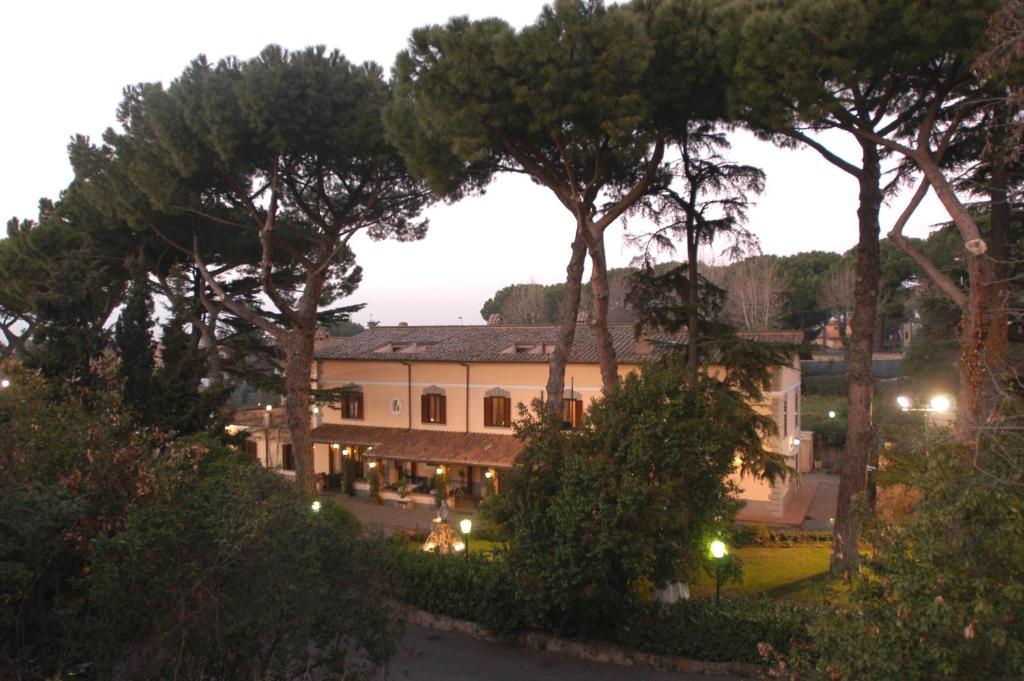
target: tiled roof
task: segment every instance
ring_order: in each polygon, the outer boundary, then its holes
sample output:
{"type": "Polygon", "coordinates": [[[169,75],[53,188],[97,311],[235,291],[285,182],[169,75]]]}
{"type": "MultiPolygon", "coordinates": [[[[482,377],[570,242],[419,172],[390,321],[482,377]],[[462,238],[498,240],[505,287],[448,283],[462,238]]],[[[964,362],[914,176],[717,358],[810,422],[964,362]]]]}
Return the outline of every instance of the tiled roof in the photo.
{"type": "Polygon", "coordinates": [[[413,430],[340,424],[325,424],[313,429],[312,436],[314,442],[347,445],[373,446],[371,457],[429,463],[462,464],[503,468],[511,468],[516,457],[525,445],[522,441],[511,435],[443,431],[413,430]]]}
{"type": "MultiPolygon", "coordinates": [[[[557,342],[558,326],[419,326],[373,327],[351,337],[331,338],[317,347],[316,359],[373,360],[419,362],[457,362],[548,363],[551,354],[542,353],[515,353],[507,351],[515,345],[553,345],[557,342]],[[410,346],[408,350],[380,351],[391,346],[410,346]]],[[[651,353],[638,353],[634,327],[630,325],[616,325],[609,328],[618,361],[622,363],[638,363],[651,360],[651,353]]],[[[593,329],[587,325],[578,325],[569,363],[597,364],[596,344],[593,329]]],[[[799,343],[804,339],[801,331],[766,331],[741,334],[754,340],[799,343]]],[[[657,345],[683,341],[687,337],[683,334],[656,334],[651,339],[657,345]]]]}

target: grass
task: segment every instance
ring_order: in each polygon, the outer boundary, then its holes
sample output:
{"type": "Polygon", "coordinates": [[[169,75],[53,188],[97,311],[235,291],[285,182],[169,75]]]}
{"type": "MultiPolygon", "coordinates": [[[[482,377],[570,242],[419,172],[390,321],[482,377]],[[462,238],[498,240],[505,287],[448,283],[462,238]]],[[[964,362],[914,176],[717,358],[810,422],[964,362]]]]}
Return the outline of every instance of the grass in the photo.
{"type": "MultiPolygon", "coordinates": [[[[735,553],[744,563],[744,578],[742,583],[725,585],[722,589],[723,595],[765,596],[785,600],[812,601],[820,599],[829,583],[828,574],[831,548],[826,545],[778,547],[748,547],[735,549],[735,553]]],[[[691,594],[695,596],[710,596],[714,594],[714,579],[704,574],[691,587],[691,594]]]]}

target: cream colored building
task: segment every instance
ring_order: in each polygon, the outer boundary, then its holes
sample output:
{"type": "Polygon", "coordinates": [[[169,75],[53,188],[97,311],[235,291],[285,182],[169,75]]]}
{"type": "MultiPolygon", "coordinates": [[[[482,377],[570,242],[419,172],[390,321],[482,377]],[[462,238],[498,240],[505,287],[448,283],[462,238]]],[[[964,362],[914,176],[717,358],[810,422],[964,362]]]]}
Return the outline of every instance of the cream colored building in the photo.
{"type": "MultiPolygon", "coordinates": [[[[365,478],[371,462],[380,476],[384,499],[399,499],[396,489],[401,481],[408,481],[406,502],[432,503],[428,490],[439,470],[447,477],[450,493],[463,500],[474,500],[499,487],[502,473],[511,468],[523,442],[513,437],[512,421],[518,416],[519,407],[545,397],[549,357],[556,341],[557,327],[478,326],[374,327],[352,337],[321,339],[317,345],[313,384],[318,389],[343,389],[345,398],[337,408],[318,408],[313,417],[314,465],[316,473],[339,474],[347,457],[358,478],[365,478]]],[[[779,432],[767,448],[785,454],[794,468],[809,470],[809,437],[800,444],[800,361],[794,357],[795,366],[776,369],[771,390],[758,408],[775,419],[779,432]]],[[[565,375],[566,420],[574,425],[590,402],[601,394],[601,381],[591,328],[580,325],[565,375]]],[[[632,326],[611,327],[621,375],[637,371],[642,363],[656,357],[660,347],[679,341],[678,337],[663,336],[636,340],[632,326]]],[[[764,516],[780,516],[791,485],[736,477],[749,508],[764,516]]],[[[270,452],[258,429],[252,429],[260,461],[288,470],[290,453],[281,433],[268,429],[270,452]]],[[[757,335],[772,340],[800,342],[800,333],[776,332],[757,335]]],[[[357,481],[356,493],[366,493],[368,484],[357,481]]]]}

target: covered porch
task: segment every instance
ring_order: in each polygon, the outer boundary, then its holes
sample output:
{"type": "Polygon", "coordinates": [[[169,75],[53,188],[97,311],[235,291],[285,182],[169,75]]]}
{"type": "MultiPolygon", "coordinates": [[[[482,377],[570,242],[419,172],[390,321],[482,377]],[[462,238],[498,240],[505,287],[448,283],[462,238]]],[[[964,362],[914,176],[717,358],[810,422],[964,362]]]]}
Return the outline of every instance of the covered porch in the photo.
{"type": "Polygon", "coordinates": [[[435,486],[441,486],[451,507],[475,507],[484,496],[499,489],[503,472],[509,470],[524,444],[512,436],[432,430],[412,430],[339,424],[323,424],[312,431],[314,446],[314,467],[317,473],[324,473],[329,483],[337,480],[347,465],[351,480],[351,492],[358,496],[370,496],[369,472],[374,469],[380,482],[380,498],[385,504],[400,506],[435,506],[435,486]]]}

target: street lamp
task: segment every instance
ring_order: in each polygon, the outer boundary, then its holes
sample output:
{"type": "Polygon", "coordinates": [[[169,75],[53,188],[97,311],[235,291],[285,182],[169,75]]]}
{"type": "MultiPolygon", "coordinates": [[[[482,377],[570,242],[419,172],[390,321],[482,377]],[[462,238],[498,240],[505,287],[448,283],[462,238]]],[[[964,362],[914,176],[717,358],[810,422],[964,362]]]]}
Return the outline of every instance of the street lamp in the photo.
{"type": "Polygon", "coordinates": [[[311,508],[314,513],[318,513],[321,509],[322,506],[320,501],[318,500],[314,500],[311,505],[311,508]]]}
{"type": "Polygon", "coordinates": [[[722,570],[722,566],[723,560],[727,553],[727,547],[723,541],[716,539],[711,542],[710,547],[710,553],[715,562],[715,599],[716,607],[718,607],[720,602],[720,590],[723,579],[722,570]]]}
{"type": "Polygon", "coordinates": [[[468,561],[469,547],[469,538],[472,527],[472,520],[469,518],[465,518],[460,521],[460,528],[464,536],[465,554],[468,561]]]}
{"type": "Polygon", "coordinates": [[[11,382],[9,379],[5,378],[1,380],[0,381],[0,388],[1,388],[5,389],[10,387],[11,386],[11,382]]]}
{"type": "Polygon", "coordinates": [[[833,409],[828,412],[828,416],[831,420],[832,419],[836,418],[836,413],[833,409]]]}

